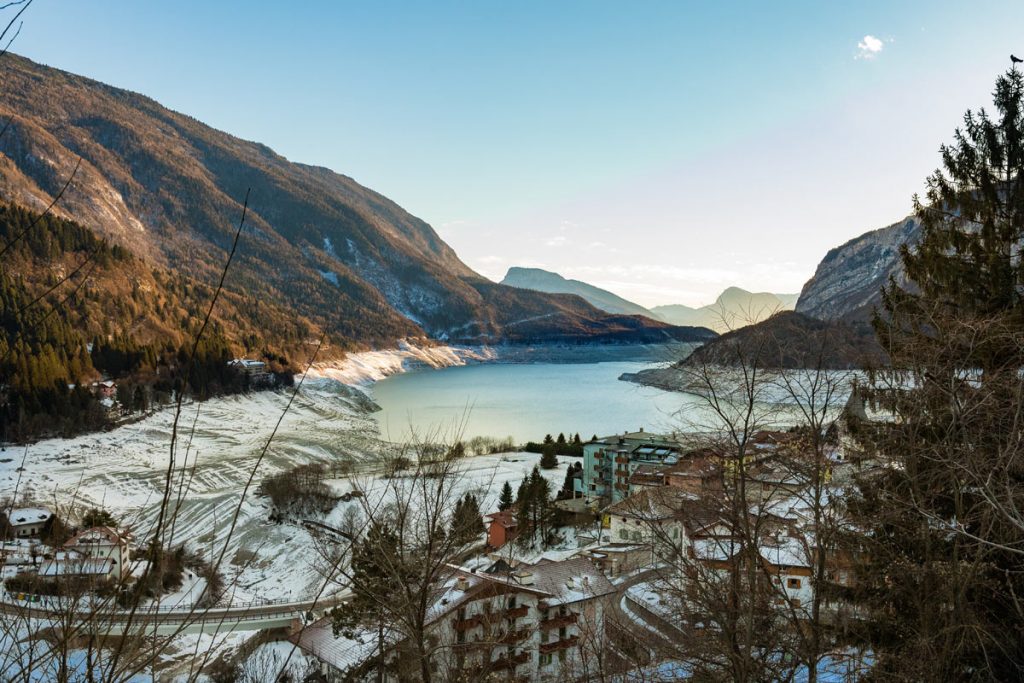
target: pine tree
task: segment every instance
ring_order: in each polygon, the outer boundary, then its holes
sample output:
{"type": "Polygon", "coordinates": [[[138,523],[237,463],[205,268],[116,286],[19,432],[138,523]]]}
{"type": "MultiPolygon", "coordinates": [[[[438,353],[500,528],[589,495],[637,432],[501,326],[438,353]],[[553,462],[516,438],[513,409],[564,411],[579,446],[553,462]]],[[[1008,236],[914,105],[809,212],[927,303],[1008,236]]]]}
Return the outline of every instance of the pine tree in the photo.
{"type": "Polygon", "coordinates": [[[349,585],[352,594],[351,598],[337,607],[332,613],[332,625],[335,634],[354,639],[361,630],[373,629],[377,632],[378,649],[375,663],[378,671],[378,680],[384,680],[385,630],[393,616],[384,596],[402,595],[402,583],[416,573],[405,565],[405,560],[398,551],[399,537],[388,525],[375,522],[370,525],[365,536],[353,544],[351,552],[349,585]]]}
{"type": "Polygon", "coordinates": [[[516,502],[520,532],[517,538],[521,545],[528,547],[540,546],[545,548],[551,540],[555,509],[552,504],[550,483],[542,476],[538,467],[534,467],[530,474],[520,486],[520,492],[516,502]]]}
{"type": "Polygon", "coordinates": [[[872,372],[864,396],[894,419],[880,423],[852,424],[868,453],[891,465],[860,483],[860,496],[850,502],[856,521],[865,532],[851,540],[866,560],[858,571],[856,596],[868,616],[863,635],[877,659],[873,674],[880,678],[925,680],[1018,679],[1024,659],[1024,607],[1019,599],[1024,593],[1019,551],[1024,545],[1024,430],[1019,420],[1024,362],[1024,275],[1019,254],[1024,235],[1024,80],[1015,68],[996,80],[994,119],[985,112],[968,112],[953,144],[941,148],[943,167],[928,178],[926,200],[914,202],[922,233],[916,248],[903,247],[902,259],[911,287],[892,282],[883,291],[883,311],[874,319],[877,335],[891,357],[892,369],[872,372]]]}
{"type": "Polygon", "coordinates": [[[506,480],[501,490],[498,502],[498,509],[501,511],[507,510],[513,506],[515,502],[513,496],[513,492],[510,483],[506,480]]]}
{"type": "Polygon", "coordinates": [[[479,539],[480,534],[485,531],[482,521],[482,517],[477,498],[472,494],[468,494],[458,501],[452,517],[452,524],[451,533],[458,543],[470,543],[479,539]]]}
{"type": "Polygon", "coordinates": [[[556,448],[554,444],[545,444],[542,450],[542,454],[540,460],[540,467],[544,469],[552,469],[558,466],[558,461],[556,455],[556,448]]]}
{"type": "Polygon", "coordinates": [[[575,477],[573,476],[575,471],[573,467],[571,466],[567,468],[565,477],[562,488],[563,495],[570,498],[574,496],[574,485],[575,477]]]}

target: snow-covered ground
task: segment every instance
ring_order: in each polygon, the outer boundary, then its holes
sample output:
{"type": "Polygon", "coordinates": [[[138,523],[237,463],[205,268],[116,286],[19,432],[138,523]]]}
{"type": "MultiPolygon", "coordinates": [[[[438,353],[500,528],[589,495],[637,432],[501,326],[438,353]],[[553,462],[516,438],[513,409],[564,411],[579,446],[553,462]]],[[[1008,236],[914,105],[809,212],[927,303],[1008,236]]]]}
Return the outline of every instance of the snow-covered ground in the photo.
{"type": "MultiPolygon", "coordinates": [[[[176,486],[181,493],[180,511],[173,529],[172,543],[184,542],[208,556],[221,553],[234,510],[240,506],[239,521],[225,555],[229,578],[237,575],[241,588],[239,597],[279,598],[305,594],[316,572],[304,573],[300,554],[285,552],[310,540],[304,531],[267,523],[269,504],[254,491],[264,476],[307,462],[370,462],[389,446],[380,441],[375,423],[366,410],[362,393],[331,380],[308,378],[279,428],[261,464],[255,465],[287,403],[291,391],[265,392],[220,398],[185,406],[179,423],[176,486]],[[290,579],[288,592],[266,594],[256,585],[266,573],[278,573],[290,579]],[[240,496],[255,467],[252,486],[244,499],[240,496]]],[[[64,514],[73,503],[79,513],[93,505],[107,508],[142,541],[150,534],[158,514],[169,458],[174,409],[165,409],[140,421],[111,431],[66,439],[52,439],[0,452],[0,491],[7,495],[27,496],[64,514]]]]}
{"type": "Polygon", "coordinates": [[[317,363],[308,372],[309,377],[328,378],[353,386],[363,385],[418,367],[440,368],[463,365],[468,363],[489,361],[497,358],[496,352],[489,347],[453,346],[419,346],[403,341],[397,348],[348,354],[342,361],[317,363]]]}

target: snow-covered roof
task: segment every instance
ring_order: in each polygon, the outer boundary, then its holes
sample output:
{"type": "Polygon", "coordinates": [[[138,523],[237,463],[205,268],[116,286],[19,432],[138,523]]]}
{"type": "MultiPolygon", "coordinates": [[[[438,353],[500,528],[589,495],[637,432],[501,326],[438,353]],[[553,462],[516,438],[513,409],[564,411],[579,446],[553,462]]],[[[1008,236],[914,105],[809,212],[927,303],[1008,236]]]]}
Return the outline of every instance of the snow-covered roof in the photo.
{"type": "Polygon", "coordinates": [[[49,560],[40,565],[39,575],[51,577],[60,576],[105,575],[111,572],[114,563],[109,559],[89,558],[77,559],[49,560]]]}
{"type": "Polygon", "coordinates": [[[604,512],[610,514],[647,520],[666,519],[680,515],[685,506],[696,498],[693,494],[674,487],[656,487],[654,488],[644,488],[630,496],[606,508],[604,512]]]}
{"type": "MultiPolygon", "coordinates": [[[[378,647],[377,633],[368,631],[359,633],[352,639],[334,635],[331,617],[327,616],[309,625],[289,639],[302,650],[332,667],[343,672],[362,663],[375,653],[378,647]]],[[[397,640],[393,631],[386,631],[384,640],[390,644],[397,640]]]]}
{"type": "Polygon", "coordinates": [[[126,532],[122,532],[112,527],[104,526],[100,527],[91,527],[80,531],[64,543],[65,547],[71,547],[82,544],[94,545],[118,545],[125,544],[129,541],[129,536],[126,532]]]}
{"type": "Polygon", "coordinates": [[[9,517],[10,524],[15,527],[25,525],[38,524],[46,521],[53,515],[47,508],[16,508],[11,510],[9,517]]]}

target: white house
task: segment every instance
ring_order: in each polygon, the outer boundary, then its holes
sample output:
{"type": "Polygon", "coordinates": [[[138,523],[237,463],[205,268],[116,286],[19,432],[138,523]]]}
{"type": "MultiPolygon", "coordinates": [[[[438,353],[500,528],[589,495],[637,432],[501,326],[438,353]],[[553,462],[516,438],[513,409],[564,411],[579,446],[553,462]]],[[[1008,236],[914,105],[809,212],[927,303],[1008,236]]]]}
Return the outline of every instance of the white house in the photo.
{"type": "Polygon", "coordinates": [[[63,545],[66,550],[75,552],[87,559],[109,561],[111,565],[111,572],[121,576],[126,575],[130,569],[130,536],[126,533],[113,528],[104,526],[85,529],[76,534],[63,545]]]}
{"type": "Polygon", "coordinates": [[[11,510],[8,519],[11,529],[11,535],[15,538],[25,538],[38,537],[43,531],[48,521],[54,516],[47,508],[16,508],[11,510]]]}

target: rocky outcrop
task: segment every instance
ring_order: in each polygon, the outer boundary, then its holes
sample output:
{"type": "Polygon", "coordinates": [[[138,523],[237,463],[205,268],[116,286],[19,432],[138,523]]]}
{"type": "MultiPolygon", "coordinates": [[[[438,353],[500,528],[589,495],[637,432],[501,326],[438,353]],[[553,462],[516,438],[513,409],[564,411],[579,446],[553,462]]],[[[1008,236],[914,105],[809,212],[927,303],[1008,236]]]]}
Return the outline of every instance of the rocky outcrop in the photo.
{"type": "Polygon", "coordinates": [[[814,275],[803,287],[795,311],[823,320],[846,320],[861,321],[869,318],[874,307],[880,300],[880,290],[892,276],[900,283],[905,282],[899,251],[902,244],[913,245],[919,237],[920,225],[916,218],[908,217],[897,223],[866,233],[828,252],[818,266],[814,275]]]}

